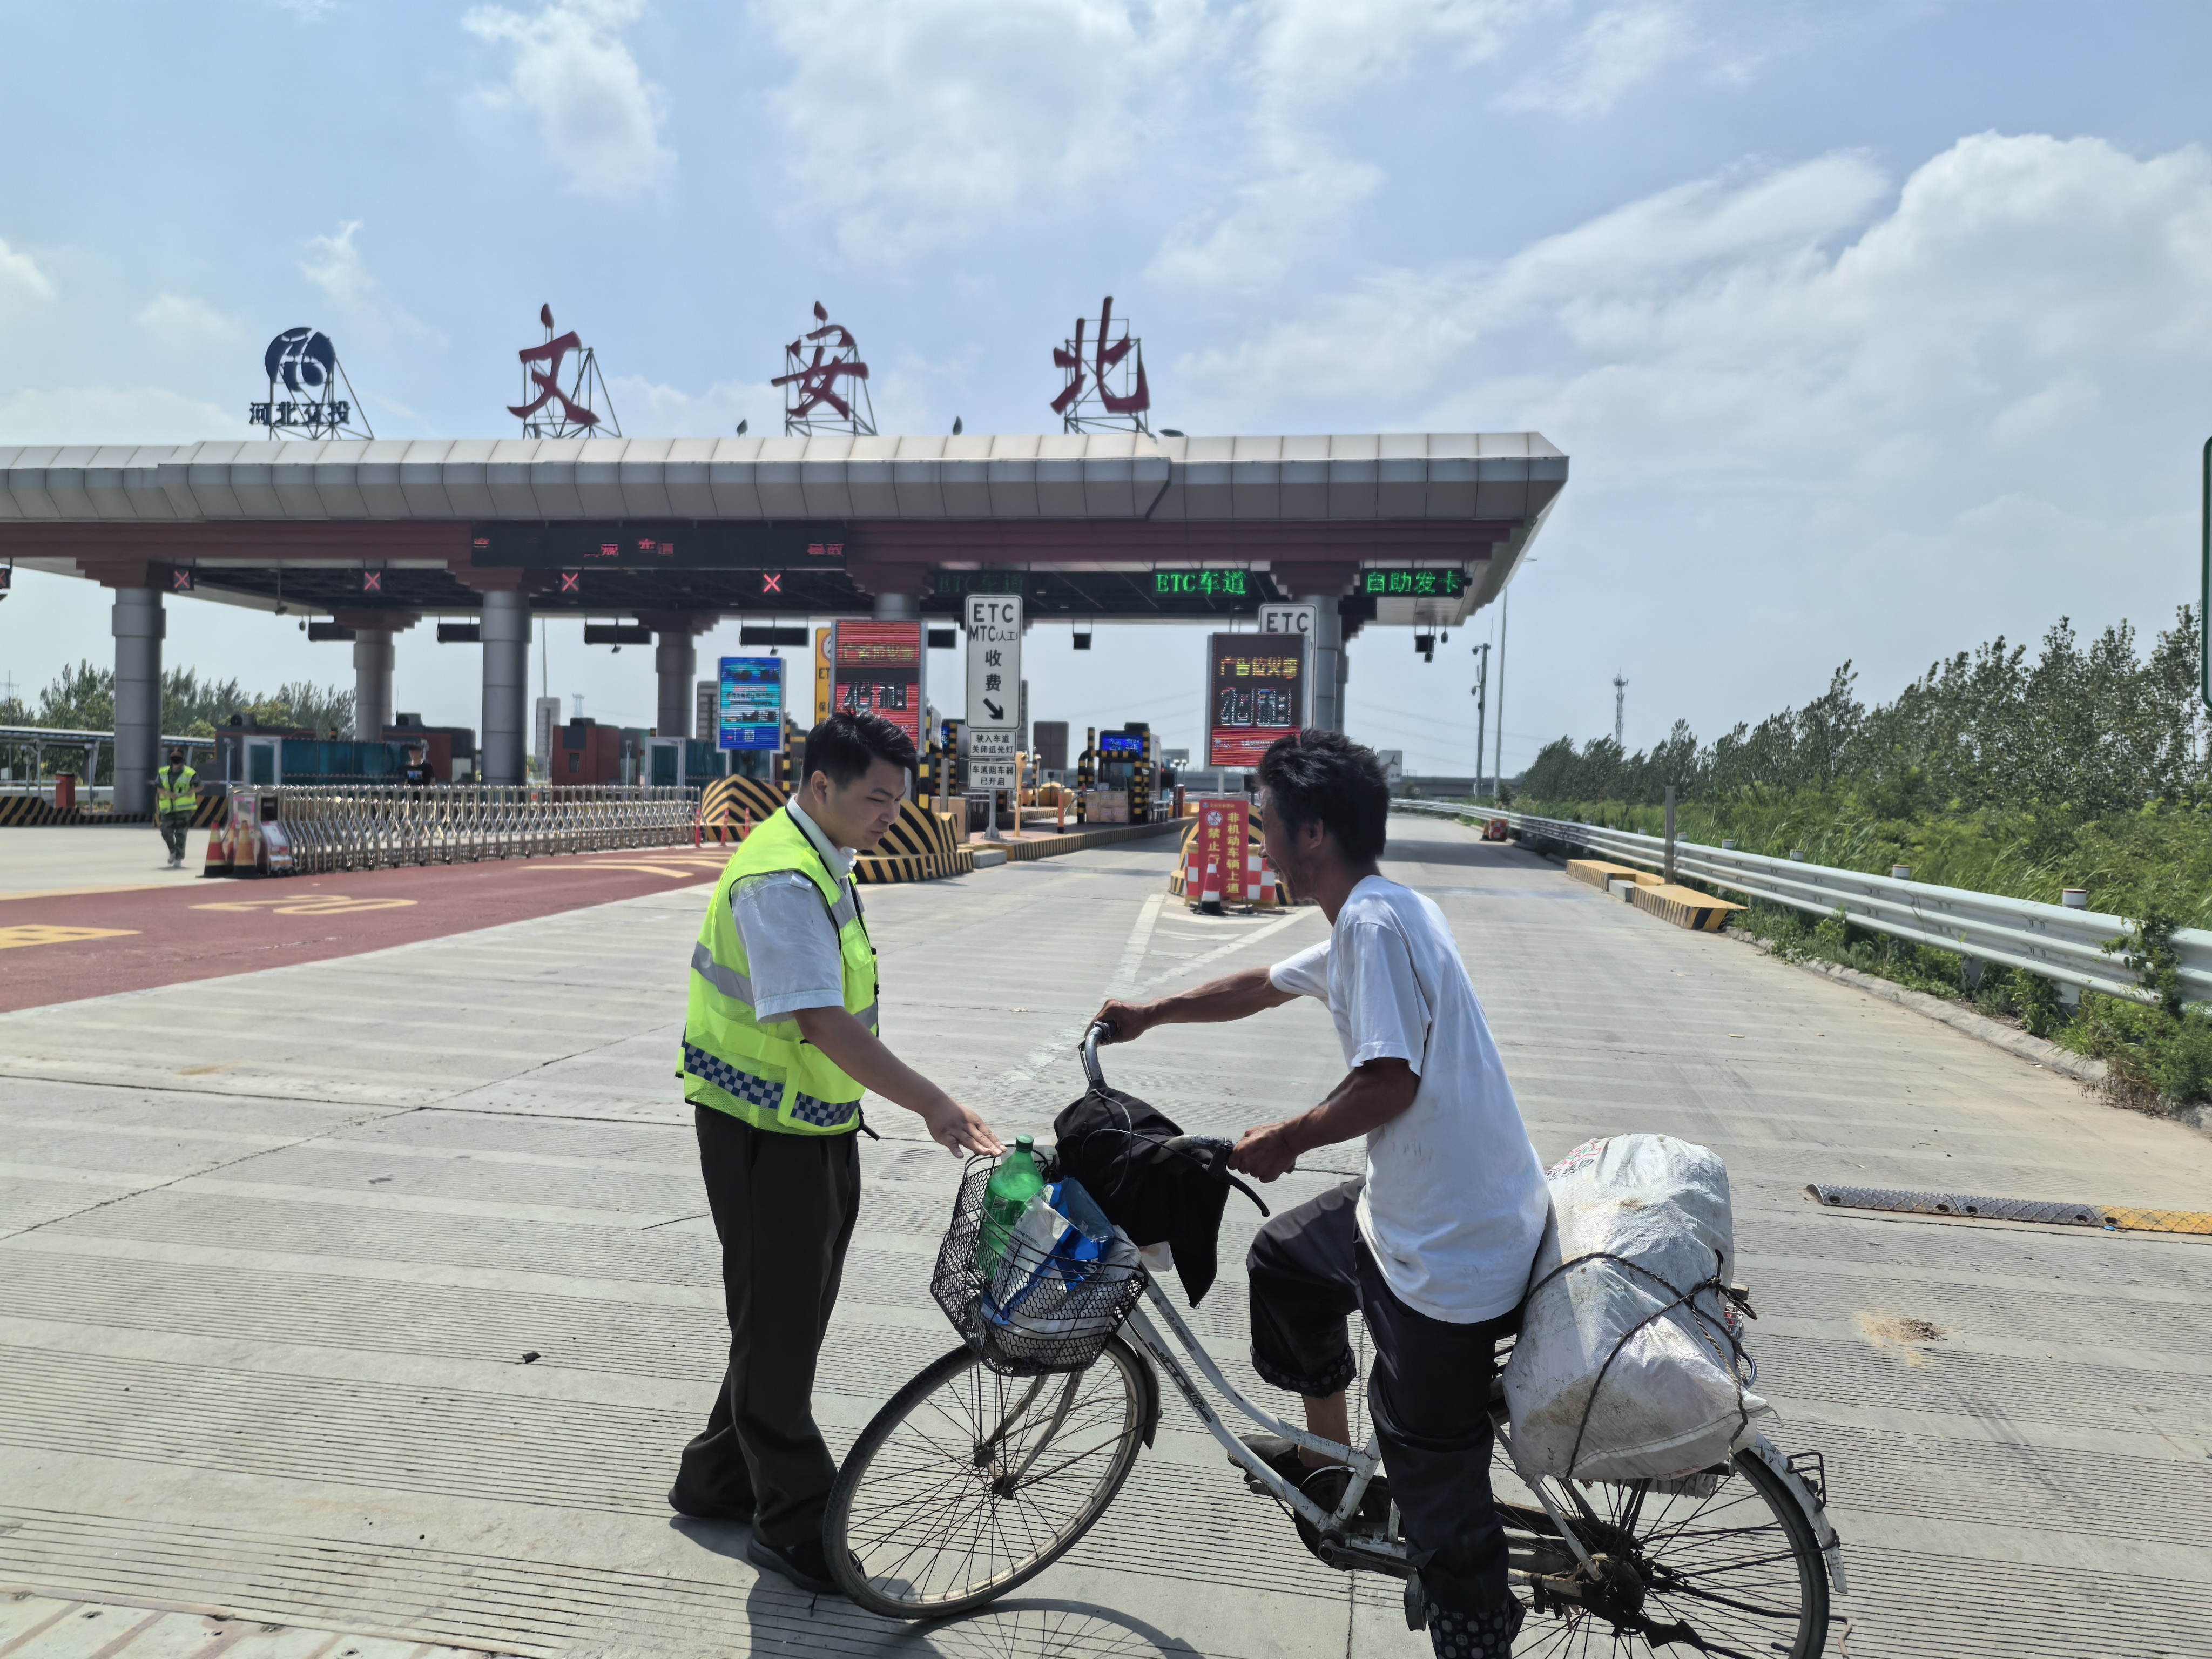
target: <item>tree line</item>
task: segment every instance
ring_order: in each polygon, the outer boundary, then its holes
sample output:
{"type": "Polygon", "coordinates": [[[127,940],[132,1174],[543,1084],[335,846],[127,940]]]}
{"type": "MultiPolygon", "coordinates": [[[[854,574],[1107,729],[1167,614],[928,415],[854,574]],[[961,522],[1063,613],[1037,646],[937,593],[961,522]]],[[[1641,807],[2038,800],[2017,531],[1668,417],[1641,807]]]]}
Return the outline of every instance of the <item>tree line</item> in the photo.
{"type": "MultiPolygon", "coordinates": [[[[169,736],[210,736],[236,716],[245,716],[262,726],[313,729],[321,736],[349,738],[353,734],[353,694],[349,689],[299,681],[283,684],[270,693],[246,693],[237,679],[203,681],[192,669],[173,669],[163,672],[161,732],[169,736]]],[[[113,732],[115,712],[115,672],[82,661],[64,670],[38,694],[35,708],[21,697],[0,697],[0,726],[113,732]]],[[[75,758],[65,751],[47,750],[47,764],[66,769],[75,758]]],[[[112,749],[103,753],[102,775],[112,766],[112,749]]]]}
{"type": "Polygon", "coordinates": [[[1632,756],[1607,735],[1577,745],[1564,736],[1544,746],[1519,783],[1518,793],[1528,802],[1658,804],[1671,783],[1680,799],[1719,802],[1751,793],[1851,790],[1877,817],[1907,818],[1935,812],[2064,808],[2097,817],[2156,803],[2196,805],[2212,793],[2212,728],[2198,697],[2201,617],[2183,605],[2173,625],[2140,653],[2132,624],[2123,622],[2084,641],[2064,617],[2047,632],[2036,655],[2002,638],[1936,662],[1889,702],[1867,707],[1855,696],[1856,673],[1849,660],[1836,670],[1824,695],[1704,743],[1680,720],[1664,740],[1632,756]]]}

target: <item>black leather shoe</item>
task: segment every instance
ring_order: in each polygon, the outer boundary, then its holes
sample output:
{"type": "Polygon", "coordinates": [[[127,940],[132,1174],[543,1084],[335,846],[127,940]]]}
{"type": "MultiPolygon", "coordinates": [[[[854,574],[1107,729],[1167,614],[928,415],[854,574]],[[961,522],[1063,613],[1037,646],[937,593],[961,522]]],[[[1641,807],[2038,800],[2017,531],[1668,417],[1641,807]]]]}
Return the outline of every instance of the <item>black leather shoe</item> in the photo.
{"type": "Polygon", "coordinates": [[[797,1586],[816,1595],[842,1593],[830,1576],[824,1550],[819,1538],[806,1538],[787,1546],[775,1546],[755,1536],[748,1540],[745,1548],[746,1559],[757,1567],[781,1575],[797,1586]]]}
{"type": "Polygon", "coordinates": [[[681,1496],[677,1489],[672,1488],[667,1499],[671,1507],[679,1515],[694,1520],[743,1524],[749,1523],[754,1519],[755,1507],[750,1503],[738,1506],[717,1506],[692,1502],[681,1496]]]}

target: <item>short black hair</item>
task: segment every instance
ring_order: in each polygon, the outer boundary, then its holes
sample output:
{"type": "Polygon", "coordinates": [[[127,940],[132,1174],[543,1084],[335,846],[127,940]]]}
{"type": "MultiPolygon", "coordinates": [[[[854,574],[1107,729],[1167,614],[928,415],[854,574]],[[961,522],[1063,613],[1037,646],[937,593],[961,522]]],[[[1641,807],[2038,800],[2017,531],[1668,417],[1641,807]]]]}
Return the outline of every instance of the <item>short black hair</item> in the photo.
{"type": "Polygon", "coordinates": [[[805,741],[804,765],[807,775],[823,771],[836,787],[844,787],[865,774],[875,760],[887,761],[910,773],[917,768],[919,758],[913,741],[892,722],[872,714],[835,712],[814,727],[805,741]]]}
{"type": "Polygon", "coordinates": [[[1277,739],[1265,751],[1258,769],[1259,781],[1267,793],[1267,810],[1279,815],[1283,829],[1293,831],[1317,820],[1333,836],[1344,855],[1357,860],[1379,857],[1385,849],[1390,796],[1386,776],[1373,750],[1339,733],[1310,726],[1277,739]]]}

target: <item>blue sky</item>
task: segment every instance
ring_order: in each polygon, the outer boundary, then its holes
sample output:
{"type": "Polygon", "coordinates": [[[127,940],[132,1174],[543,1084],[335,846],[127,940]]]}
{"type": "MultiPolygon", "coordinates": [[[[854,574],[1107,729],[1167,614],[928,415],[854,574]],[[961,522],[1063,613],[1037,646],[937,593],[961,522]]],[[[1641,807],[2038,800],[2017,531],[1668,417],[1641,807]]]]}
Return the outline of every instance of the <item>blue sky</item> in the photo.
{"type": "MultiPolygon", "coordinates": [[[[1702,4],[1694,0],[943,1],[453,4],[232,0],[191,7],[9,5],[0,96],[0,442],[177,441],[240,434],[266,338],[299,322],[331,332],[380,436],[502,434],[540,302],[598,348],[627,433],[687,435],[775,429],[778,351],[820,297],[866,348],[884,431],[1045,429],[1052,343],[1109,291],[1144,337],[1158,422],[1196,433],[1538,428],[1573,457],[1573,482],[1513,592],[1506,715],[1510,766],[1549,736],[1610,730],[1614,672],[1626,673],[1632,747],[1686,716],[1704,736],[1818,693],[1844,658],[1883,696],[1940,653],[2071,617],[2157,628],[2194,594],[2197,453],[2212,421],[2212,167],[2201,79],[2212,8],[2153,4],[1702,4]]],[[[1175,743],[1195,738],[1200,644],[1195,630],[1108,629],[1087,659],[1042,626],[1030,637],[1032,714],[1085,725],[1148,717],[1175,743]]],[[[1353,646],[1351,726],[1428,771],[1470,769],[1469,641],[1491,630],[1487,612],[1423,665],[1401,630],[1376,630],[1353,646]]],[[[310,647],[290,623],[209,605],[173,604],[167,659],[254,683],[351,678],[344,647],[310,647]]],[[[34,690],[66,659],[110,653],[103,595],[83,583],[27,576],[0,611],[0,680],[34,690]]],[[[651,720],[650,653],[586,651],[572,623],[550,630],[550,686],[604,718],[651,720]]],[[[476,653],[414,632],[398,644],[398,705],[475,724],[476,653]]],[[[957,656],[932,665],[940,706],[957,708],[957,656]]]]}

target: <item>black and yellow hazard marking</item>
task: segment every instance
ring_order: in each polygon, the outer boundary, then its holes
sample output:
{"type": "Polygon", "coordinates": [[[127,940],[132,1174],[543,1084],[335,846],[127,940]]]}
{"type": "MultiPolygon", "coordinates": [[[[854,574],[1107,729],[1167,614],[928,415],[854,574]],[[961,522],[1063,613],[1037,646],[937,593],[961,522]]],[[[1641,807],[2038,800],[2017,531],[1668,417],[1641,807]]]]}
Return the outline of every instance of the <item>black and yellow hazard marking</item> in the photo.
{"type": "Polygon", "coordinates": [[[1680,927],[1692,930],[1719,932],[1726,926],[1729,917],[1747,907],[1680,885],[1640,884],[1628,895],[1630,902],[1637,908],[1680,927]]]}

